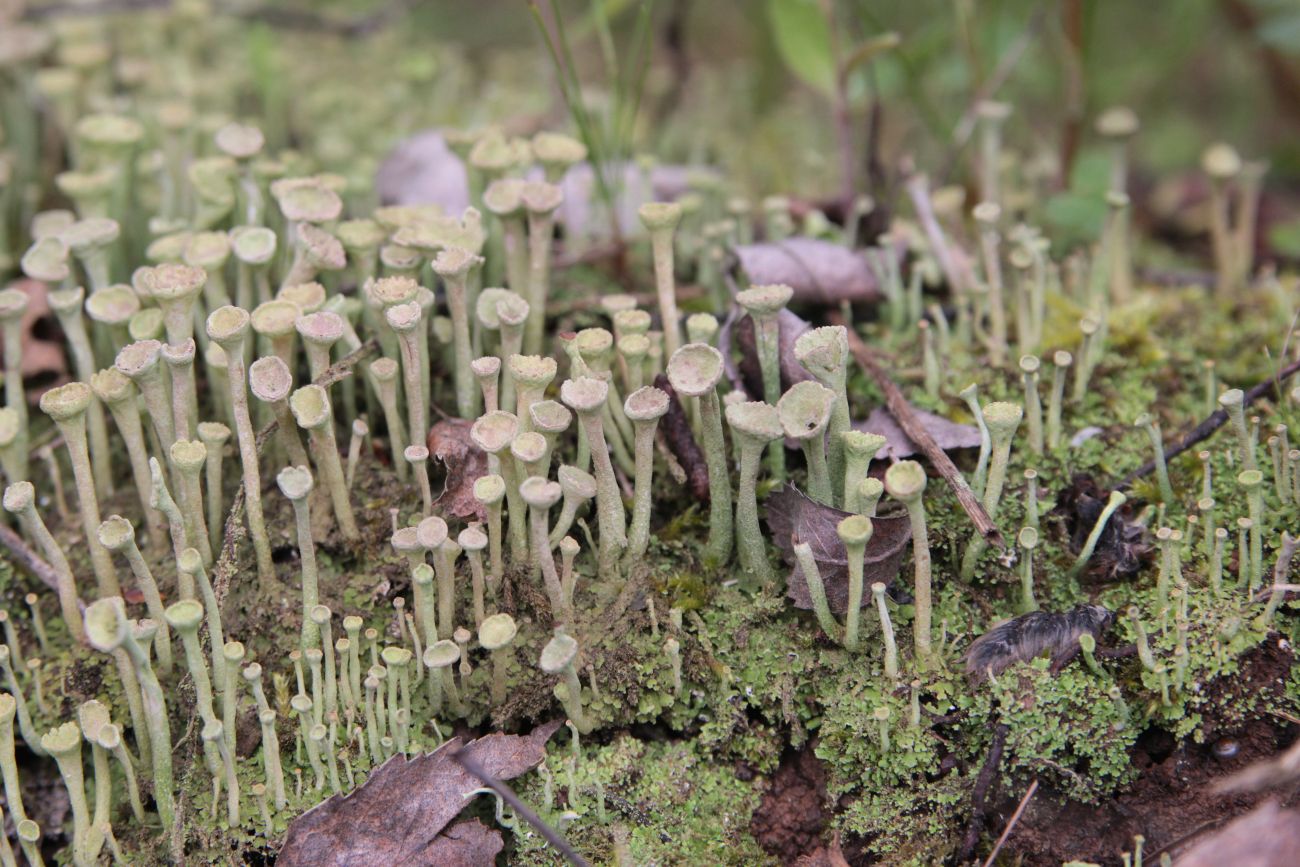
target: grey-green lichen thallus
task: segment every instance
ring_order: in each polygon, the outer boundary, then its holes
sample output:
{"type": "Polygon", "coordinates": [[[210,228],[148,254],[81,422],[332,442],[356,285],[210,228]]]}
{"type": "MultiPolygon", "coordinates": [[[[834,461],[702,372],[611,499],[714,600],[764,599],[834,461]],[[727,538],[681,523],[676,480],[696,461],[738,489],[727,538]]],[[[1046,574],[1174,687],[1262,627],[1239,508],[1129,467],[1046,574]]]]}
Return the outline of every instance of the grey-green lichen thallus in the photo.
{"type": "Polygon", "coordinates": [[[702,441],[708,473],[710,494],[709,535],[705,553],[709,562],[720,566],[729,561],[733,547],[733,530],[731,484],[722,423],[722,412],[716,389],[723,372],[723,357],[715,347],[701,343],[691,343],[674,352],[668,360],[667,376],[677,396],[698,399],[702,441]]]}
{"type": "Polygon", "coordinates": [[[214,310],[208,317],[206,325],[208,337],[225,351],[227,365],[227,386],[234,419],[245,492],[247,521],[254,548],[259,579],[267,582],[273,578],[275,570],[271,559],[270,546],[261,504],[261,479],[254,431],[248,409],[244,357],[244,345],[249,328],[249,314],[240,307],[226,306],[214,310]]]}

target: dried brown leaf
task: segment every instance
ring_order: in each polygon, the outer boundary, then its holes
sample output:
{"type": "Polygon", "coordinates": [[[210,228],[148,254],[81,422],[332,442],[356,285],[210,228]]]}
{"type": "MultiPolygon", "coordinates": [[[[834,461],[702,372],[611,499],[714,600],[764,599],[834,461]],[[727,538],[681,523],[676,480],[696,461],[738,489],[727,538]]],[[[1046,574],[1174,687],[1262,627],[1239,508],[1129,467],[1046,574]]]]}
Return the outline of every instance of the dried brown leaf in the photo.
{"type": "MultiPolygon", "coordinates": [[[[921,452],[920,448],[910,439],[885,407],[876,407],[865,421],[852,424],[854,429],[879,434],[886,437],[887,442],[877,454],[877,458],[904,458],[921,452]]],[[[939,446],[945,451],[962,448],[979,448],[981,435],[976,427],[951,421],[943,417],[914,407],[913,411],[939,446]]]]}
{"type": "Polygon", "coordinates": [[[811,238],[792,238],[779,242],[736,246],[734,250],[750,284],[785,284],[794,289],[794,302],[834,305],[843,301],[862,302],[880,300],[881,294],[874,275],[864,256],[839,244],[811,238]]]}
{"type": "Polygon", "coordinates": [[[431,459],[443,465],[446,473],[442,492],[437,501],[443,512],[456,518],[486,521],[486,509],[473,495],[473,487],[476,480],[487,473],[487,458],[485,453],[474,445],[470,437],[471,421],[458,418],[445,418],[434,425],[428,434],[427,443],[431,459]]]}
{"type": "Polygon", "coordinates": [[[500,835],[482,834],[462,823],[452,829],[459,835],[448,844],[440,833],[468,804],[465,795],[481,785],[452,755],[462,747],[499,781],[513,779],[537,767],[545,757],[545,743],[561,724],[558,720],[542,725],[526,736],[493,733],[464,745],[455,737],[434,751],[408,760],[399,754],[373,771],[365,783],[347,795],[334,795],[292,821],[277,862],[280,867],[387,867],[393,865],[490,864],[500,850],[500,835]],[[443,853],[457,853],[463,860],[440,860],[443,853]]]}
{"type": "Polygon", "coordinates": [[[69,379],[64,340],[48,299],[49,286],[40,281],[23,278],[12,282],[5,287],[18,289],[28,294],[29,302],[21,321],[22,347],[21,371],[26,385],[28,403],[34,405],[45,390],[66,383],[69,379]]]}
{"type": "Polygon", "coordinates": [[[458,821],[439,834],[427,853],[428,859],[420,863],[419,867],[487,867],[493,867],[496,857],[504,847],[504,841],[499,831],[489,828],[476,819],[458,821]]]}
{"type": "Polygon", "coordinates": [[[1288,867],[1300,863],[1300,811],[1282,809],[1277,801],[1270,800],[1219,830],[1202,839],[1177,859],[1179,867],[1221,867],[1226,864],[1235,867],[1288,867]]]}
{"type": "MultiPolygon", "coordinates": [[[[811,610],[812,605],[806,581],[793,553],[793,538],[808,544],[818,565],[831,610],[842,615],[848,608],[848,555],[838,535],[837,526],[849,513],[812,500],[791,484],[769,495],[765,503],[767,521],[774,541],[781,551],[783,560],[793,568],[787,580],[787,595],[799,609],[811,610]]],[[[910,521],[904,513],[877,516],[873,521],[873,534],[864,556],[864,581],[867,586],[875,582],[891,584],[897,575],[911,534],[910,521]]],[[[864,594],[863,605],[870,604],[870,595],[864,594]]]]}

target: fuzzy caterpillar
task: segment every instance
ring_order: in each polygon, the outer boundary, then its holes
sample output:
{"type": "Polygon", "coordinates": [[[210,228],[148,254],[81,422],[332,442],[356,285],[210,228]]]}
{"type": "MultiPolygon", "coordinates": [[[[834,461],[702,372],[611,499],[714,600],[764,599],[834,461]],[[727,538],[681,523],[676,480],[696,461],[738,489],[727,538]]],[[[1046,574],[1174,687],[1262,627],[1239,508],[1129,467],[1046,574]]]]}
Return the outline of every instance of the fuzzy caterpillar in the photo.
{"type": "Polygon", "coordinates": [[[1016,617],[992,628],[973,642],[965,655],[967,675],[977,680],[998,675],[1016,662],[1031,660],[1047,651],[1054,660],[1066,658],[1077,649],[1079,637],[1087,632],[1097,638],[1112,624],[1114,614],[1102,605],[1081,605],[1062,613],[1036,611],[1016,617]]]}

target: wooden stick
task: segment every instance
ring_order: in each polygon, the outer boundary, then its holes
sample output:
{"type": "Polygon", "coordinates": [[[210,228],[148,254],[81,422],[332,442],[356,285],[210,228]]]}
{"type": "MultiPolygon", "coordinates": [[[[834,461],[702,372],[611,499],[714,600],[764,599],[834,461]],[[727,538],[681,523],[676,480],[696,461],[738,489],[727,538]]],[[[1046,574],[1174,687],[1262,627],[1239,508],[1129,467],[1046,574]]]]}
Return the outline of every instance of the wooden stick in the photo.
{"type": "Polygon", "coordinates": [[[0,545],[7,549],[15,564],[22,567],[52,590],[58,590],[58,577],[53,567],[31,548],[22,537],[7,525],[0,523],[0,545]]]}
{"type": "Polygon", "coordinates": [[[972,857],[979,840],[984,822],[988,793],[996,779],[1010,727],[1004,723],[1000,723],[994,729],[993,738],[986,758],[978,774],[972,790],[972,816],[958,854],[958,862],[963,863],[972,857]]]}
{"type": "MultiPolygon", "coordinates": [[[[850,327],[848,337],[850,351],[863,369],[885,395],[888,410],[912,442],[916,444],[951,488],[958,501],[977,529],[988,542],[999,547],[1005,546],[1002,535],[960,472],[915,414],[912,407],[898,387],[874,359],[871,351],[850,327]]],[[[833,324],[845,324],[841,314],[833,313],[830,317],[833,324]]]]}
{"type": "Polygon", "coordinates": [[[466,750],[462,748],[452,753],[452,758],[456,761],[467,771],[476,777],[483,785],[497,793],[516,813],[543,836],[552,847],[575,867],[588,867],[588,862],[572,848],[560,833],[540,818],[536,813],[523,803],[509,786],[494,776],[466,750]]]}
{"type": "Polygon", "coordinates": [[[983,863],[983,867],[991,867],[1004,844],[1022,815],[1038,786],[1038,779],[1033,780],[988,857],[983,863]]]}

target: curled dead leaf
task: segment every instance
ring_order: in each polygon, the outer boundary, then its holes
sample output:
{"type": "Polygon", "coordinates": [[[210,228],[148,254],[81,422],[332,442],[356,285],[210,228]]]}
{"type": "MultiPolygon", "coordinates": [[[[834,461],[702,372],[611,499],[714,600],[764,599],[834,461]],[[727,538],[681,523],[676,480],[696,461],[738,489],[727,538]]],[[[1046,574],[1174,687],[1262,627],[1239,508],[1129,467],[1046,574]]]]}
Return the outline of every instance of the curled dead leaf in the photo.
{"type": "MultiPolygon", "coordinates": [[[[848,608],[848,555],[837,533],[838,522],[852,514],[812,500],[791,484],[769,495],[765,503],[766,517],[773,540],[781,551],[783,559],[792,569],[787,581],[787,596],[799,609],[812,610],[812,604],[805,579],[794,557],[792,539],[808,543],[818,566],[831,610],[842,615],[848,608]]],[[[864,581],[867,586],[875,582],[891,584],[897,575],[911,535],[910,521],[905,513],[880,515],[873,519],[873,535],[867,546],[864,559],[864,581]]],[[[864,594],[863,606],[871,603],[870,594],[864,594]]]]}
{"type": "Polygon", "coordinates": [[[785,284],[794,289],[794,302],[833,305],[844,301],[857,302],[879,301],[882,296],[873,274],[864,256],[839,244],[811,238],[791,238],[780,242],[741,245],[734,248],[740,267],[751,284],[785,284]]]}
{"type": "Polygon", "coordinates": [[[452,755],[462,748],[498,780],[510,780],[536,768],[545,758],[545,744],[561,724],[559,720],[537,727],[527,736],[493,733],[466,744],[454,737],[433,752],[408,759],[398,754],[373,771],[364,784],[346,795],[334,795],[292,821],[276,863],[281,867],[385,867],[392,865],[470,865],[491,864],[501,849],[500,835],[467,822],[458,823],[444,834],[443,830],[468,804],[466,795],[481,785],[452,755]]]}
{"type": "Polygon", "coordinates": [[[438,497],[437,504],[443,512],[456,518],[480,521],[487,521],[486,510],[473,494],[473,486],[476,480],[487,473],[487,458],[485,453],[474,445],[470,437],[471,421],[458,418],[445,418],[434,425],[429,432],[427,441],[430,457],[445,468],[443,491],[438,497]]]}

